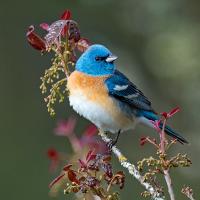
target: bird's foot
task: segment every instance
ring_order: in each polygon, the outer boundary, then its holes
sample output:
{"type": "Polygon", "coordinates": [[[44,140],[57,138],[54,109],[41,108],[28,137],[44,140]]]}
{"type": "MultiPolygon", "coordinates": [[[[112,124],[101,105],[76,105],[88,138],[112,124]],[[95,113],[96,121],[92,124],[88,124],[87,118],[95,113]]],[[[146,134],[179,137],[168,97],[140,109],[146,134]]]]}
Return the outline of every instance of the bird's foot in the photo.
{"type": "Polygon", "coordinates": [[[112,148],[115,144],[113,140],[112,139],[106,144],[108,148],[108,152],[111,153],[112,152],[112,148]]]}
{"type": "Polygon", "coordinates": [[[114,140],[111,139],[107,144],[108,149],[110,153],[112,151],[112,147],[116,145],[118,141],[120,133],[121,133],[121,130],[119,130],[117,134],[117,135],[114,140]]]}

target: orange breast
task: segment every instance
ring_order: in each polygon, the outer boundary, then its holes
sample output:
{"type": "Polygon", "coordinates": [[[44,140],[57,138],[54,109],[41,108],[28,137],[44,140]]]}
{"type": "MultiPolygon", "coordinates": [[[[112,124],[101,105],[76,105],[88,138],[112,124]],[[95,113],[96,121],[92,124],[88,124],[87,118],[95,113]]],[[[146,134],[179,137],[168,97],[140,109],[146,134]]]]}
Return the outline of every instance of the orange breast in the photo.
{"type": "Polygon", "coordinates": [[[104,83],[104,81],[110,76],[104,76],[100,77],[90,76],[86,74],[76,71],[74,71],[69,77],[67,86],[70,92],[70,95],[74,95],[72,94],[77,91],[77,90],[82,92],[87,98],[89,100],[98,103],[100,102],[102,104],[108,97],[107,87],[106,89],[104,83]]]}
{"type": "Polygon", "coordinates": [[[81,72],[75,71],[69,77],[67,86],[71,95],[75,94],[78,92],[80,92],[85,95],[88,100],[98,104],[102,106],[105,110],[107,110],[114,119],[123,126],[132,123],[132,120],[127,117],[121,110],[117,104],[115,100],[110,97],[106,88],[104,82],[109,76],[102,76],[100,77],[90,76],[81,72]]]}

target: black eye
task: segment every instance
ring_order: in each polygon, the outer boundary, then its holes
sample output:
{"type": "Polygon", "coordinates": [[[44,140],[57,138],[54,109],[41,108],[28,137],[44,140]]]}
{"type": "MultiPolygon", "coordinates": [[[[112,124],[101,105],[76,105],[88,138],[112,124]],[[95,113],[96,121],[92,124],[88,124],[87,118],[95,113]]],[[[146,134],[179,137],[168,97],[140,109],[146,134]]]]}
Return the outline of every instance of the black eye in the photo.
{"type": "Polygon", "coordinates": [[[96,61],[101,61],[102,59],[102,58],[98,56],[96,57],[95,58],[96,61]]]}
{"type": "Polygon", "coordinates": [[[97,61],[105,61],[106,59],[109,55],[105,56],[96,56],[95,59],[97,61]]]}

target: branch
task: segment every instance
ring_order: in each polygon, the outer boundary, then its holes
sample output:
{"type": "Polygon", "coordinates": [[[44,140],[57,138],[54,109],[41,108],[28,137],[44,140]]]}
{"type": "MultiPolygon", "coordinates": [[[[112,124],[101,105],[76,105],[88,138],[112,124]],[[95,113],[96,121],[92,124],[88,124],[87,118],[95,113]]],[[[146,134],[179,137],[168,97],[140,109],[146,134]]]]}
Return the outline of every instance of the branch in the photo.
{"type": "Polygon", "coordinates": [[[168,192],[170,196],[170,198],[171,200],[175,200],[174,191],[173,190],[171,178],[169,174],[169,170],[163,170],[164,174],[164,177],[167,184],[168,192]]]}
{"type": "MultiPolygon", "coordinates": [[[[151,194],[152,199],[157,200],[164,200],[165,198],[162,194],[157,191],[150,183],[146,182],[144,182],[144,178],[143,177],[137,169],[134,164],[131,164],[128,160],[115,145],[114,147],[113,145],[112,150],[112,151],[118,159],[120,163],[124,168],[128,169],[129,174],[131,174],[134,178],[138,180],[141,185],[151,194]]],[[[108,143],[111,142],[111,139],[107,137],[107,136],[104,132],[100,130],[99,133],[99,134],[104,142],[108,143]]]]}

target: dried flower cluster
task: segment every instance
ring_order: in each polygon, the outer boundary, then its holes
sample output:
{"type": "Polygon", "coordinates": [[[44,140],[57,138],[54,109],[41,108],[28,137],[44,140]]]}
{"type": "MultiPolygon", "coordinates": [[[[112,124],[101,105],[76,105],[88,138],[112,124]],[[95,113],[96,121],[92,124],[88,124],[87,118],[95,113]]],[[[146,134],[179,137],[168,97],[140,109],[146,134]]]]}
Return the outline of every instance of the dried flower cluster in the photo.
{"type": "MultiPolygon", "coordinates": [[[[158,143],[155,138],[151,139],[150,137],[145,137],[141,138],[140,143],[142,146],[148,143],[154,146],[156,150],[156,157],[151,156],[148,158],[144,158],[140,161],[138,161],[138,169],[142,174],[143,172],[144,181],[147,181],[151,183],[157,191],[164,193],[163,189],[157,179],[158,174],[164,175],[168,187],[168,191],[171,198],[169,199],[173,199],[174,197],[171,179],[169,175],[169,171],[173,168],[182,167],[187,167],[191,166],[192,162],[191,161],[186,154],[183,155],[179,153],[177,155],[170,157],[168,156],[168,152],[171,146],[172,146],[177,143],[177,139],[170,140],[165,137],[165,131],[164,133],[166,123],[168,119],[170,119],[173,115],[179,111],[179,108],[176,108],[169,112],[170,113],[165,112],[161,113],[161,119],[155,122],[152,122],[160,136],[160,140],[158,143]],[[160,128],[160,124],[162,124],[162,128],[160,128]]],[[[146,191],[141,195],[146,196],[150,196],[149,192],[146,191]]]]}
{"type": "Polygon", "coordinates": [[[74,67],[76,60],[76,52],[78,51],[83,52],[88,48],[90,44],[88,40],[84,38],[81,38],[80,32],[77,23],[71,19],[71,12],[67,9],[61,16],[61,18],[50,25],[46,23],[40,24],[40,27],[48,33],[43,38],[37,35],[34,31],[34,26],[32,25],[30,26],[26,35],[28,41],[33,48],[40,51],[44,54],[45,53],[53,53],[54,55],[51,61],[51,66],[47,69],[46,69],[44,74],[41,78],[42,82],[40,88],[43,94],[48,94],[44,99],[47,104],[47,108],[50,115],[55,115],[54,105],[56,101],[63,102],[66,96],[67,91],[66,82],[68,77],[70,73],[70,67],[74,67]]]}
{"type": "Polygon", "coordinates": [[[185,196],[191,200],[194,200],[193,193],[192,187],[191,189],[189,186],[184,186],[181,191],[185,196]]]}

